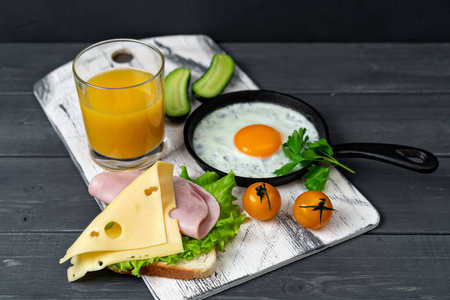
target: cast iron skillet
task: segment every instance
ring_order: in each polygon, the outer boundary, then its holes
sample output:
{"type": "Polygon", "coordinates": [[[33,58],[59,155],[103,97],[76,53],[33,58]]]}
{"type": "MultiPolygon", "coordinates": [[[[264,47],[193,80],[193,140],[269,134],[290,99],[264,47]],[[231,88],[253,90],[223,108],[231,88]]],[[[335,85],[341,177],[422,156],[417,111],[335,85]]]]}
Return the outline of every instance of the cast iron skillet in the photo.
{"type": "MultiPolygon", "coordinates": [[[[213,171],[222,176],[227,174],[204,162],[193,150],[193,137],[194,131],[197,125],[206,115],[219,108],[232,104],[240,102],[263,102],[274,103],[297,111],[303,114],[309,121],[313,123],[318,131],[320,138],[325,138],[330,142],[327,126],[325,120],[313,107],[299,99],[289,95],[271,91],[257,90],[259,91],[243,91],[224,94],[214,99],[209,100],[201,105],[190,115],[186,121],[184,129],[184,140],[187,150],[191,155],[203,169],[213,171]]],[[[373,159],[402,167],[414,171],[422,173],[430,173],[435,171],[438,167],[438,160],[433,154],[425,150],[406,146],[390,144],[366,143],[349,143],[347,144],[332,145],[335,157],[353,157],[373,159]],[[419,163],[409,158],[419,159],[419,163]]],[[[285,184],[299,178],[305,174],[307,168],[303,168],[298,171],[286,175],[267,178],[251,178],[236,176],[235,178],[237,185],[246,187],[255,182],[262,181],[269,183],[275,186],[285,184]]]]}

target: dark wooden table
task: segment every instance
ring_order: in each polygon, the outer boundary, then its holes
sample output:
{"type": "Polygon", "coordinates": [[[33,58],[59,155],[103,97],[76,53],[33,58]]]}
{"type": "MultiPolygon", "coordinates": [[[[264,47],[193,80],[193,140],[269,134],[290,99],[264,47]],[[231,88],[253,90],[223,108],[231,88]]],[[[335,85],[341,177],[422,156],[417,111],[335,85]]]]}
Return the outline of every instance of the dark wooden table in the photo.
{"type": "MultiPolygon", "coordinates": [[[[223,47],[261,88],[291,94],[305,100],[320,111],[329,124],[331,143],[362,142],[398,143],[426,149],[439,156],[440,166],[435,173],[424,175],[381,163],[362,159],[341,160],[355,170],[357,174],[344,173],[381,213],[381,223],[375,230],[216,295],[215,299],[399,299],[412,298],[450,300],[450,44],[293,44],[223,43],[223,47]]],[[[73,283],[66,282],[66,265],[59,265],[58,260],[83,229],[99,212],[98,206],[88,194],[86,186],[32,93],[33,84],[52,70],[71,60],[86,44],[71,43],[67,44],[0,44],[0,298],[17,299],[42,299],[79,298],[118,299],[153,298],[141,279],[116,274],[106,270],[88,274],[83,280],[73,283]]]]}

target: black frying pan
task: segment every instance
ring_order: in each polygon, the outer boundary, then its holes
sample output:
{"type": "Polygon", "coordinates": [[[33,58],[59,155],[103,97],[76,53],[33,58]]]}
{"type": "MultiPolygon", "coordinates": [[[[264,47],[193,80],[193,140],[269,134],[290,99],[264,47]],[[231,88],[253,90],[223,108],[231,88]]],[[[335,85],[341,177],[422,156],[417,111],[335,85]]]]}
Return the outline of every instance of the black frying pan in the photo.
{"type": "MultiPolygon", "coordinates": [[[[218,170],[206,163],[194,152],[192,143],[194,131],[200,120],[213,111],[219,108],[232,104],[240,102],[266,102],[281,105],[297,111],[303,114],[308,120],[314,124],[319,134],[319,138],[325,138],[330,142],[327,126],[324,119],[313,107],[299,99],[285,94],[269,91],[257,90],[259,91],[247,91],[235,92],[222,95],[214,99],[209,100],[198,107],[187,119],[184,129],[184,141],[188,151],[197,162],[203,169],[213,171],[222,176],[227,174],[218,170]]],[[[438,160],[433,154],[425,150],[407,146],[389,144],[367,143],[350,143],[348,144],[332,145],[335,157],[355,157],[372,159],[392,164],[414,171],[422,173],[430,173],[435,171],[438,167],[438,160]],[[412,158],[418,159],[418,162],[412,160],[412,158]]],[[[236,183],[240,186],[246,187],[255,182],[262,181],[269,183],[275,186],[285,184],[299,178],[305,174],[307,168],[303,168],[298,171],[291,173],[287,175],[267,178],[251,178],[236,176],[236,183]]]]}

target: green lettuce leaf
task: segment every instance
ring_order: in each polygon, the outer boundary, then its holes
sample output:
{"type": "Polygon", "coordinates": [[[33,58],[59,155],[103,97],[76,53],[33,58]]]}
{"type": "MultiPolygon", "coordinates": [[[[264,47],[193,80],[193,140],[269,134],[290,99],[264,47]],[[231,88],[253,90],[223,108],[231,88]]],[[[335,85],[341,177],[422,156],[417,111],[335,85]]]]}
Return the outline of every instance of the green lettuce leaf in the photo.
{"type": "Polygon", "coordinates": [[[240,213],[240,207],[232,203],[236,199],[232,194],[232,190],[236,185],[234,173],[232,171],[227,175],[219,179],[219,175],[214,172],[208,171],[199,177],[195,179],[190,178],[185,166],[181,166],[182,172],[180,176],[201,186],[216,198],[220,207],[220,215],[216,224],[207,236],[201,240],[197,240],[186,236],[182,236],[182,240],[184,252],[163,257],[156,257],[151,259],[130,261],[114,264],[110,266],[122,272],[126,272],[132,268],[132,274],[139,277],[139,269],[155,262],[165,262],[169,265],[175,263],[181,259],[190,260],[202,253],[210,252],[215,246],[217,251],[225,252],[224,246],[229,243],[230,239],[237,235],[240,225],[244,222],[246,215],[240,213]]]}

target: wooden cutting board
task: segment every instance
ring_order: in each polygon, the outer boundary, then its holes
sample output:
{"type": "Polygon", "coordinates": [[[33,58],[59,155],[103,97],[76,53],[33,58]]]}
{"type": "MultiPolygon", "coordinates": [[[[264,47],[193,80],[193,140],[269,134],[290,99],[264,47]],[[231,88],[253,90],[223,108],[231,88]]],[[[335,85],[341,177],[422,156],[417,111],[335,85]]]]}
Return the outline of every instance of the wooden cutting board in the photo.
{"type": "MultiPolygon", "coordinates": [[[[378,213],[366,198],[336,169],[332,169],[325,191],[332,201],[336,212],[327,226],[318,230],[308,230],[297,224],[293,217],[292,206],[297,196],[306,190],[300,180],[291,183],[278,188],[283,199],[283,204],[277,216],[269,221],[258,221],[248,217],[242,226],[238,235],[226,247],[226,252],[218,254],[218,264],[216,272],[211,276],[205,279],[186,281],[154,277],[143,277],[144,281],[155,298],[160,299],[199,299],[207,297],[335,245],[373,229],[378,225],[380,219],[378,213]]],[[[91,160],[71,69],[71,61],[48,74],[34,85],[34,93],[55,130],[65,145],[87,185],[96,174],[104,171],[91,160]]],[[[214,54],[224,52],[212,39],[203,35],[182,35],[151,38],[143,40],[159,47],[166,59],[166,75],[179,66],[191,69],[191,80],[195,81],[206,71],[214,54]]],[[[162,160],[175,164],[175,176],[181,172],[180,166],[185,165],[192,177],[198,177],[204,172],[189,155],[183,142],[183,124],[172,123],[168,121],[166,125],[166,136],[169,146],[167,154],[162,160]]],[[[242,90],[259,89],[253,82],[237,65],[235,73],[224,93],[242,90]]],[[[238,199],[236,203],[242,207],[240,200],[245,189],[237,187],[232,191],[238,199]]],[[[192,99],[193,110],[200,105],[198,101],[192,99]]],[[[105,206],[95,199],[102,210],[105,206]]]]}

